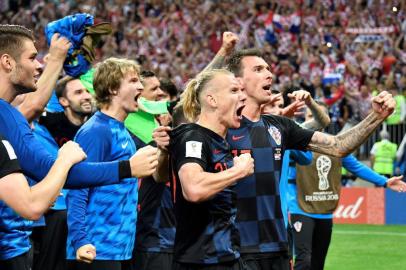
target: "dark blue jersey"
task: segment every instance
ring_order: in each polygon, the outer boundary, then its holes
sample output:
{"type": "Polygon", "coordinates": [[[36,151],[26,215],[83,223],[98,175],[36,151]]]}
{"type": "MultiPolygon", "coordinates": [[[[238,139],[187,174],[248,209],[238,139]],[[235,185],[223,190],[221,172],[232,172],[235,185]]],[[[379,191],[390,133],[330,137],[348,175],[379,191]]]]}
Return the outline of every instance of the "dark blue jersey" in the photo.
{"type": "Polygon", "coordinates": [[[253,122],[243,117],[240,128],[236,129],[230,129],[227,135],[227,140],[231,147],[233,155],[239,155],[242,153],[250,153],[254,159],[254,174],[238,182],[236,186],[237,198],[237,226],[240,233],[242,253],[252,253],[275,252],[287,250],[287,233],[284,224],[279,191],[279,180],[281,172],[282,158],[285,149],[304,149],[310,141],[314,131],[305,130],[292,121],[286,118],[277,116],[263,115],[258,122],[253,122]]]}
{"type": "MultiPolygon", "coordinates": [[[[139,180],[138,205],[137,234],[136,237],[136,246],[134,252],[140,251],[147,252],[159,252],[172,253],[176,231],[176,222],[174,212],[173,204],[169,182],[165,183],[158,183],[151,177],[147,177],[139,180]]],[[[147,145],[134,135],[132,133],[131,135],[138,149],[147,145]]]]}
{"type": "Polygon", "coordinates": [[[207,172],[215,173],[225,170],[233,165],[228,143],[222,137],[210,130],[195,124],[186,124],[178,127],[172,131],[170,150],[172,173],[174,177],[172,184],[173,185],[177,226],[174,249],[174,259],[179,263],[212,264],[236,260],[239,256],[239,236],[235,224],[236,209],[235,204],[236,195],[231,186],[226,188],[207,201],[196,203],[189,202],[183,196],[181,185],[178,174],[181,167],[187,163],[197,163],[207,172]]]}

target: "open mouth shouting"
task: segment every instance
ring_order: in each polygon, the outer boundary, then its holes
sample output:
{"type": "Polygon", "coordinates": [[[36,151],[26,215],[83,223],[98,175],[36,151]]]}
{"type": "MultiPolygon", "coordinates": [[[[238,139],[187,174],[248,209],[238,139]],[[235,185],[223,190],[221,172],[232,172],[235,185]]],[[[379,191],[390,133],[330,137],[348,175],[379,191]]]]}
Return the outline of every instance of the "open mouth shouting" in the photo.
{"type": "Polygon", "coordinates": [[[139,106],[138,103],[138,100],[141,95],[141,93],[138,93],[134,98],[134,100],[138,109],[139,106]]]}
{"type": "Polygon", "coordinates": [[[238,119],[238,120],[242,120],[242,113],[245,106],[246,105],[242,105],[238,106],[236,111],[236,115],[238,119]]]}
{"type": "Polygon", "coordinates": [[[269,91],[270,93],[272,84],[270,83],[268,84],[267,84],[262,87],[264,89],[262,90],[269,91]]]}

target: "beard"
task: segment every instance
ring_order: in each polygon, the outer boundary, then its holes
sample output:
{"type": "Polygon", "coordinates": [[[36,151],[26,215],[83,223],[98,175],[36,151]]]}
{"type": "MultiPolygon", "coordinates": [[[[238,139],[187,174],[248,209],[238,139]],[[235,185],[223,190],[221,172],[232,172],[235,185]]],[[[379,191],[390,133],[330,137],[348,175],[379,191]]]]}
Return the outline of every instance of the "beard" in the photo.
{"type": "Polygon", "coordinates": [[[21,65],[17,64],[14,71],[13,72],[10,77],[10,80],[12,84],[15,91],[16,91],[17,95],[24,94],[36,91],[37,90],[37,86],[35,83],[30,85],[30,84],[24,81],[24,78],[26,75],[23,68],[22,69],[21,65]]]}
{"type": "Polygon", "coordinates": [[[90,111],[85,110],[79,105],[74,106],[70,105],[70,107],[71,111],[77,115],[81,116],[82,117],[90,116],[93,112],[93,105],[92,108],[90,111]]]}

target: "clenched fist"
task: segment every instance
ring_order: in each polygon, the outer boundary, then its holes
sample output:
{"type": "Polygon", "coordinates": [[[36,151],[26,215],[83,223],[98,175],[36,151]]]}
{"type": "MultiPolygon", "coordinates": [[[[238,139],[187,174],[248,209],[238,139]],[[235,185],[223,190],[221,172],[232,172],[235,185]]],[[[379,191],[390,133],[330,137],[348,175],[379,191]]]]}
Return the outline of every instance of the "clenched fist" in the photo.
{"type": "Polygon", "coordinates": [[[377,114],[379,118],[384,119],[385,119],[392,114],[395,109],[396,105],[396,102],[392,95],[386,91],[383,91],[376,96],[372,98],[372,105],[373,111],[377,114]]]}
{"type": "Polygon", "coordinates": [[[59,149],[58,153],[58,157],[72,165],[73,165],[83,160],[87,157],[83,150],[82,149],[77,143],[72,141],[68,141],[59,149]]]}
{"type": "Polygon", "coordinates": [[[158,149],[154,147],[150,146],[146,146],[146,147],[141,148],[130,158],[130,162],[131,170],[133,176],[136,177],[140,178],[152,175],[155,171],[156,168],[158,164],[158,149]]]}
{"type": "Polygon", "coordinates": [[[225,54],[230,54],[233,50],[235,47],[237,43],[239,38],[238,37],[235,33],[231,32],[224,32],[222,38],[223,38],[222,45],[222,49],[227,53],[225,54]]]}
{"type": "Polygon", "coordinates": [[[171,132],[171,127],[167,126],[160,126],[155,129],[154,130],[152,136],[153,139],[156,143],[159,148],[162,149],[166,150],[170,142],[170,137],[168,133],[170,130],[171,132]]]}
{"type": "Polygon", "coordinates": [[[249,153],[245,153],[243,154],[239,155],[241,156],[234,157],[234,166],[241,174],[241,178],[248,176],[254,173],[254,160],[249,153]]]}
{"type": "Polygon", "coordinates": [[[96,249],[93,245],[89,244],[88,244],[81,246],[76,252],[76,260],[79,261],[87,263],[92,263],[96,256],[96,249]]]}

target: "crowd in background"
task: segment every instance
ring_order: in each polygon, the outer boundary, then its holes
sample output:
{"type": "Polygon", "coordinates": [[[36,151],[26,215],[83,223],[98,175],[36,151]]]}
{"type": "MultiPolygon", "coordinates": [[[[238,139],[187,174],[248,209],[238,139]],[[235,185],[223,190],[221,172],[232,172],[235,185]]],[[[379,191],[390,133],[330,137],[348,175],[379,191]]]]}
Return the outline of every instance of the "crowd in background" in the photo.
{"type": "MultiPolygon", "coordinates": [[[[174,1],[152,0],[138,1],[116,0],[103,1],[89,0],[76,1],[70,0],[45,0],[39,1],[22,0],[18,1],[2,1],[0,23],[21,24],[33,29],[37,36],[37,47],[42,58],[48,48],[44,34],[44,27],[49,22],[77,12],[86,12],[95,16],[95,23],[105,21],[112,23],[113,34],[103,39],[97,50],[98,61],[110,56],[125,57],[137,60],[144,69],[153,70],[158,76],[172,79],[179,89],[207,65],[221,46],[223,31],[231,31],[239,35],[238,48],[256,47],[261,49],[274,74],[273,88],[284,93],[303,88],[309,91],[312,96],[329,104],[332,123],[328,131],[335,134],[347,125],[351,126],[364,118],[370,111],[371,97],[384,89],[392,91],[393,95],[405,96],[406,86],[406,5],[404,1],[358,0],[314,0],[278,1],[253,0],[240,2],[207,0],[174,1]]],[[[399,117],[388,124],[394,125],[403,124],[406,116],[406,101],[400,98],[399,117]]],[[[401,128],[401,132],[391,138],[399,144],[406,129],[401,128]]]]}

